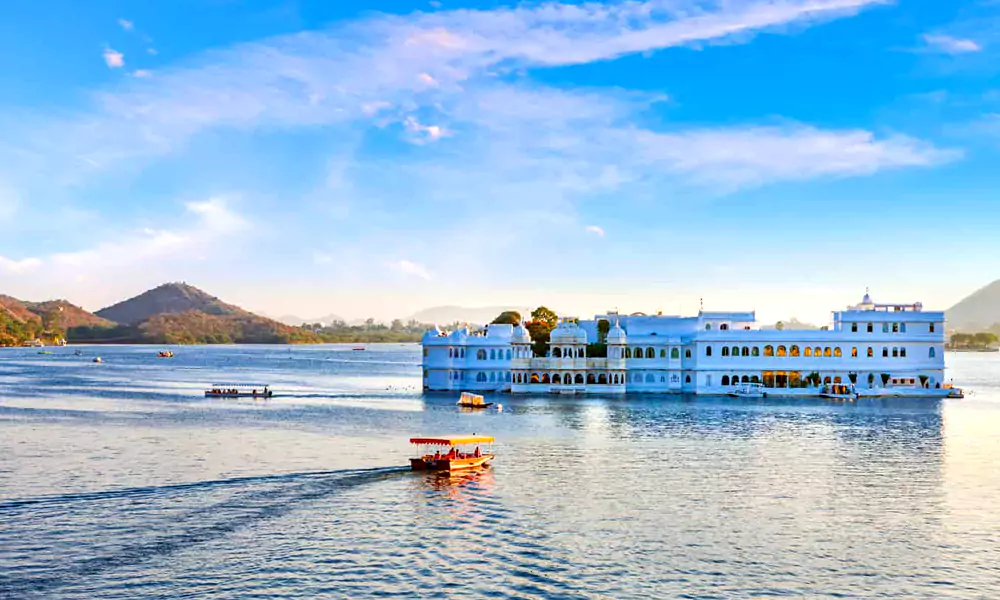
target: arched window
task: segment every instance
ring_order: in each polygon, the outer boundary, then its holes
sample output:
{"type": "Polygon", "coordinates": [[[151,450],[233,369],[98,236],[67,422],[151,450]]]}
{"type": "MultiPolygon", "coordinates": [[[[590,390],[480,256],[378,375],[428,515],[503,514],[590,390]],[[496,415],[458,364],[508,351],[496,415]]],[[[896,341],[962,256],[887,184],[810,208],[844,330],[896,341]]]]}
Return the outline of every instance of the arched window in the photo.
{"type": "Polygon", "coordinates": [[[858,330],[858,324],[856,323],[852,323],[851,326],[851,332],[857,332],[858,330]]]}
{"type": "Polygon", "coordinates": [[[897,358],[899,355],[898,349],[897,347],[893,347],[892,352],[892,356],[893,358],[897,358]]]}
{"type": "Polygon", "coordinates": [[[530,377],[530,383],[534,384],[538,384],[540,381],[539,375],[536,373],[532,373],[530,377]]]}
{"type": "Polygon", "coordinates": [[[829,385],[831,382],[831,378],[828,376],[824,378],[824,384],[829,385]]]}
{"type": "Polygon", "coordinates": [[[764,356],[767,357],[773,357],[774,355],[774,350],[773,346],[769,345],[768,345],[764,347],[764,356]]]}
{"type": "Polygon", "coordinates": [[[637,383],[640,383],[642,380],[642,375],[638,373],[636,373],[633,378],[633,381],[637,383]]]}
{"type": "Polygon", "coordinates": [[[905,358],[906,356],[906,349],[905,347],[901,347],[900,350],[900,356],[901,358],[905,358]]]}
{"type": "Polygon", "coordinates": [[[739,347],[735,346],[734,345],[731,349],[731,356],[737,357],[741,354],[740,353],[739,347]]]}
{"type": "Polygon", "coordinates": [[[541,378],[541,383],[545,384],[549,384],[550,382],[550,376],[548,373],[544,373],[541,378]]]}
{"type": "Polygon", "coordinates": [[[826,347],[824,350],[824,354],[823,352],[824,357],[831,357],[832,353],[832,352],[830,347],[826,347]]]}
{"type": "Polygon", "coordinates": [[[511,360],[511,351],[512,350],[508,349],[506,351],[506,360],[511,360]]]}
{"type": "Polygon", "coordinates": [[[857,358],[858,356],[858,348],[856,347],[852,347],[851,353],[851,357],[853,358],[857,358]]]}
{"type": "Polygon", "coordinates": [[[751,377],[751,383],[760,383],[760,380],[758,376],[756,375],[752,376],[751,377]]]}
{"type": "Polygon", "coordinates": [[[584,379],[582,374],[576,374],[575,379],[576,380],[574,380],[576,384],[582,384],[584,383],[584,379]]]}
{"type": "Polygon", "coordinates": [[[651,359],[655,358],[655,351],[653,347],[648,347],[646,350],[646,358],[651,359]]]}
{"type": "Polygon", "coordinates": [[[631,349],[627,347],[625,349],[625,358],[631,358],[631,349]]]}
{"type": "Polygon", "coordinates": [[[867,356],[868,358],[872,358],[874,354],[873,353],[873,349],[872,347],[868,347],[867,350],[867,356]]]}
{"type": "Polygon", "coordinates": [[[794,357],[799,357],[800,355],[800,350],[798,346],[793,344],[790,348],[789,352],[789,356],[794,357]]]}
{"type": "Polygon", "coordinates": [[[842,357],[842,351],[840,347],[835,347],[833,353],[834,357],[842,357]]]}
{"type": "Polygon", "coordinates": [[[728,386],[730,382],[730,379],[728,375],[723,375],[721,380],[721,384],[724,386],[728,386]]]}
{"type": "Polygon", "coordinates": [[[872,333],[873,331],[873,323],[867,323],[867,331],[868,333],[872,333]]]}
{"type": "Polygon", "coordinates": [[[496,380],[496,373],[494,372],[490,372],[489,377],[489,381],[491,382],[495,382],[496,380]]]}
{"type": "Polygon", "coordinates": [[[557,374],[553,375],[551,380],[553,384],[561,384],[561,375],[557,373],[557,374]]]}
{"type": "Polygon", "coordinates": [[[596,377],[593,373],[589,373],[587,376],[587,384],[596,384],[596,377]]]}
{"type": "Polygon", "coordinates": [[[690,349],[686,349],[685,352],[685,358],[691,358],[691,351],[690,349]]]}
{"type": "Polygon", "coordinates": [[[665,384],[666,380],[665,376],[661,375],[660,378],[660,382],[665,384]]]}
{"type": "Polygon", "coordinates": [[[750,351],[749,347],[744,346],[741,353],[743,357],[747,357],[750,355],[750,351]]]}
{"type": "Polygon", "coordinates": [[[659,357],[662,358],[667,358],[667,353],[666,348],[661,348],[660,351],[659,357]]]}
{"type": "Polygon", "coordinates": [[[934,333],[935,331],[935,323],[931,322],[933,323],[929,323],[929,331],[930,333],[934,333]]]}
{"type": "Polygon", "coordinates": [[[449,358],[454,358],[454,353],[452,348],[449,348],[449,358]]]}
{"type": "Polygon", "coordinates": [[[755,346],[751,350],[751,356],[754,357],[758,357],[760,353],[759,348],[755,346]]]}
{"type": "Polygon", "coordinates": [[[705,326],[705,330],[711,330],[711,323],[706,323],[705,326]]]}
{"type": "Polygon", "coordinates": [[[690,375],[686,375],[688,376],[685,376],[685,383],[689,384],[691,383],[691,379],[690,375]]]}
{"type": "Polygon", "coordinates": [[[750,381],[749,377],[745,375],[743,377],[742,375],[741,382],[744,383],[749,383],[750,381]]]}
{"type": "Polygon", "coordinates": [[[556,358],[561,358],[562,354],[562,351],[560,347],[556,347],[552,349],[552,356],[556,358]]]}
{"type": "Polygon", "coordinates": [[[812,352],[812,348],[807,346],[804,350],[804,356],[807,357],[811,357],[813,353],[812,352]]]}
{"type": "Polygon", "coordinates": [[[710,346],[706,346],[706,356],[712,356],[712,347],[710,346]]]}
{"type": "Polygon", "coordinates": [[[477,360],[485,360],[487,355],[485,349],[481,349],[477,350],[477,360]]]}
{"type": "Polygon", "coordinates": [[[476,378],[477,382],[485,382],[487,379],[486,374],[483,372],[478,372],[476,378]]]}
{"type": "Polygon", "coordinates": [[[724,324],[720,325],[720,330],[728,330],[729,328],[728,324],[724,324]]]}
{"type": "Polygon", "coordinates": [[[833,380],[834,385],[835,384],[839,384],[842,383],[842,378],[839,376],[835,376],[833,380]]]}
{"type": "Polygon", "coordinates": [[[777,356],[780,357],[786,357],[787,355],[787,350],[785,346],[783,345],[779,345],[777,349],[777,356]]]}
{"type": "Polygon", "coordinates": [[[729,354],[729,348],[725,346],[723,346],[721,350],[721,356],[725,357],[730,355],[729,354]]]}
{"type": "Polygon", "coordinates": [[[460,351],[460,357],[463,358],[464,358],[466,353],[465,348],[461,348],[460,351]]]}
{"type": "Polygon", "coordinates": [[[883,347],[882,351],[882,355],[885,359],[886,358],[889,356],[889,352],[887,347],[883,347]]]}
{"type": "Polygon", "coordinates": [[[648,373],[647,373],[645,377],[646,384],[647,383],[654,383],[655,379],[653,375],[648,373]]]}
{"type": "Polygon", "coordinates": [[[816,357],[821,357],[822,355],[822,349],[819,347],[815,347],[813,353],[815,358],[816,357]]]}
{"type": "Polygon", "coordinates": [[[899,333],[900,330],[899,325],[899,324],[894,322],[893,324],[892,322],[892,332],[895,333],[899,333]]]}
{"type": "Polygon", "coordinates": [[[670,358],[673,359],[678,359],[679,357],[679,351],[676,347],[671,349],[670,358]]]}
{"type": "Polygon", "coordinates": [[[511,380],[511,375],[509,371],[505,373],[505,377],[504,378],[506,382],[510,382],[511,380]]]}
{"type": "Polygon", "coordinates": [[[928,357],[931,358],[935,358],[936,354],[936,351],[934,347],[930,347],[928,353],[928,357]]]}

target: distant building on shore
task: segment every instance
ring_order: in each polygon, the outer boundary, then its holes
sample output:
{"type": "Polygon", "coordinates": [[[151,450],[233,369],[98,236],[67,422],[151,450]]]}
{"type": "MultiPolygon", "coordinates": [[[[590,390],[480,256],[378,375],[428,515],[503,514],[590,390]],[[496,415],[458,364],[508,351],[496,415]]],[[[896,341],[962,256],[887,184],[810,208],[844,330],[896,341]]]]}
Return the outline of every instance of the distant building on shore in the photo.
{"type": "Polygon", "coordinates": [[[818,394],[824,385],[842,384],[871,395],[944,395],[944,312],[923,310],[922,304],[875,304],[867,293],[861,303],[833,314],[833,326],[818,330],[761,330],[753,312],[701,312],[692,317],[608,313],[583,321],[563,318],[551,333],[547,356],[537,358],[532,352],[530,335],[524,325],[491,325],[475,333],[462,328],[449,332],[433,329],[423,336],[423,385],[426,390],[508,391],[515,393],[615,394],[632,393],[671,393],[726,394],[748,384],[760,383],[770,395],[808,396],[818,394]],[[588,344],[598,340],[598,321],[609,321],[605,357],[588,356],[588,344]]]}

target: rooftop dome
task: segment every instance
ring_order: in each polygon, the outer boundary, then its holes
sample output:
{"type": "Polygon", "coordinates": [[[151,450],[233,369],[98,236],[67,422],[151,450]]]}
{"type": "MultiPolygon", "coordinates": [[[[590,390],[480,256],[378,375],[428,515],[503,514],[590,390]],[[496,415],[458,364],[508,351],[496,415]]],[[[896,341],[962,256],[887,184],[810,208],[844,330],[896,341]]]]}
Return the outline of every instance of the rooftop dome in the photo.
{"type": "Polygon", "coordinates": [[[624,331],[616,320],[616,323],[612,326],[607,335],[607,345],[624,345],[626,342],[626,335],[624,331]]]}
{"type": "Polygon", "coordinates": [[[511,343],[523,343],[521,344],[531,343],[530,334],[523,324],[519,324],[514,327],[511,339],[511,343]]]}
{"type": "Polygon", "coordinates": [[[587,344],[587,334],[575,321],[568,319],[564,319],[551,331],[550,338],[550,344],[587,344]]]}

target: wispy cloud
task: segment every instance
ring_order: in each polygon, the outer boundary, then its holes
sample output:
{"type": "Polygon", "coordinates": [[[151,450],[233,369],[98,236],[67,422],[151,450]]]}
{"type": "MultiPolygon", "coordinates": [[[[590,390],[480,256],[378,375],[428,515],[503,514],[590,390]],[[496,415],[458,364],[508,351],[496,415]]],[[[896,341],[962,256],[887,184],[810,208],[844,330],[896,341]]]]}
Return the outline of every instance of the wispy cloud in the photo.
{"type": "Polygon", "coordinates": [[[142,69],[137,69],[131,73],[133,77],[140,78],[146,78],[151,76],[152,72],[148,70],[142,69]]]}
{"type": "Polygon", "coordinates": [[[405,259],[402,259],[389,263],[388,267],[404,275],[415,277],[425,280],[431,280],[431,274],[425,266],[405,259]]]}
{"type": "Polygon", "coordinates": [[[594,225],[589,226],[585,227],[585,231],[589,233],[593,234],[599,237],[604,237],[605,233],[604,229],[598,226],[594,225]]]}
{"type": "Polygon", "coordinates": [[[960,54],[980,52],[982,48],[978,43],[970,39],[957,38],[946,35],[941,35],[925,34],[923,37],[924,41],[929,49],[949,54],[960,54]]]}
{"type": "Polygon", "coordinates": [[[116,51],[108,46],[103,52],[103,57],[106,64],[109,68],[122,68],[124,65],[124,57],[123,53],[116,51]]]}
{"type": "Polygon", "coordinates": [[[0,256],[0,271],[16,274],[22,274],[36,269],[42,265],[42,261],[37,258],[28,258],[19,260],[15,260],[0,256]]]}
{"type": "Polygon", "coordinates": [[[131,21],[123,18],[119,18],[117,22],[122,29],[126,31],[131,31],[134,27],[134,23],[131,21]]]}

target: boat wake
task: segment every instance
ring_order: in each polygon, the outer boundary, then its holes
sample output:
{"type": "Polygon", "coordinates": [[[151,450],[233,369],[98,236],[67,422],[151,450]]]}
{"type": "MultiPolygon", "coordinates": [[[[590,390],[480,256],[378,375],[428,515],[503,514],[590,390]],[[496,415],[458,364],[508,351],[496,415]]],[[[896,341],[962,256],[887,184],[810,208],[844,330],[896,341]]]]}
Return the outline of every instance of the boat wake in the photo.
{"type": "Polygon", "coordinates": [[[7,541],[0,548],[0,596],[7,598],[45,593],[104,571],[138,564],[218,539],[265,520],[282,517],[311,502],[360,486],[379,482],[408,472],[407,468],[393,467],[259,476],[31,498],[0,503],[0,527],[7,541]],[[60,527],[68,514],[91,525],[85,528],[60,527]]]}

